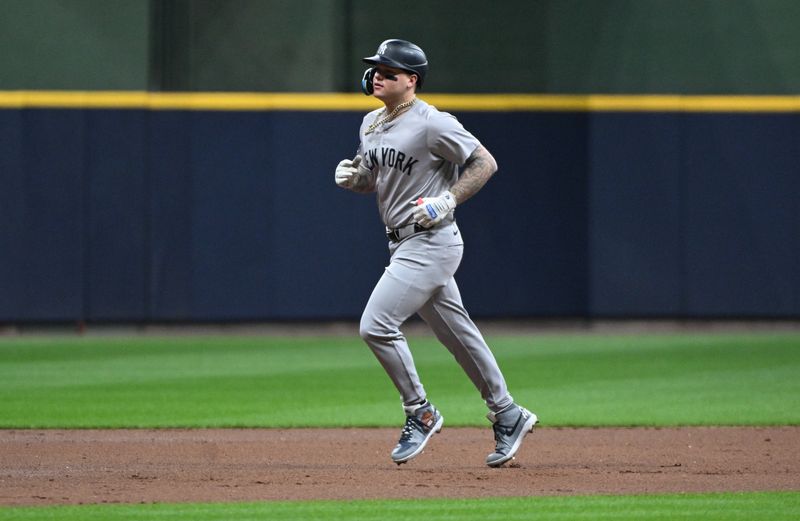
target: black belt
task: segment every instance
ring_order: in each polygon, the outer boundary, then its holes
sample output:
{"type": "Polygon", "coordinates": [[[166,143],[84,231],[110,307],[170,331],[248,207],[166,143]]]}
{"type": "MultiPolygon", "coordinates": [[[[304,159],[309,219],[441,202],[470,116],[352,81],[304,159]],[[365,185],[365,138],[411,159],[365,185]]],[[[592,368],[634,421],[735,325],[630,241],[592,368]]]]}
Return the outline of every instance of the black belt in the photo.
{"type": "Polygon", "coordinates": [[[387,227],[386,230],[386,236],[391,242],[396,243],[412,235],[429,230],[418,223],[414,223],[403,227],[391,229],[387,227]]]}

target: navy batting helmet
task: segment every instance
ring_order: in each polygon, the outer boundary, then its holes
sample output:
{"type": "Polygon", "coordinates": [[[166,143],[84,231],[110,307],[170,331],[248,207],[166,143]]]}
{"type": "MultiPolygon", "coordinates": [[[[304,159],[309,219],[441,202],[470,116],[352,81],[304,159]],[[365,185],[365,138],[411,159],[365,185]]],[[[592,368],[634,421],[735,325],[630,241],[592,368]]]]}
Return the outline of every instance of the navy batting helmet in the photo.
{"type": "MultiPolygon", "coordinates": [[[[427,73],[428,65],[427,58],[423,50],[417,45],[407,41],[398,39],[390,39],[381,43],[375,55],[370,57],[363,58],[364,62],[371,65],[384,65],[402,70],[417,75],[418,79],[417,85],[420,89],[427,73]]],[[[374,71],[371,67],[365,74],[365,81],[371,85],[371,81],[374,71]]],[[[371,89],[362,82],[365,93],[370,94],[371,89]]]]}

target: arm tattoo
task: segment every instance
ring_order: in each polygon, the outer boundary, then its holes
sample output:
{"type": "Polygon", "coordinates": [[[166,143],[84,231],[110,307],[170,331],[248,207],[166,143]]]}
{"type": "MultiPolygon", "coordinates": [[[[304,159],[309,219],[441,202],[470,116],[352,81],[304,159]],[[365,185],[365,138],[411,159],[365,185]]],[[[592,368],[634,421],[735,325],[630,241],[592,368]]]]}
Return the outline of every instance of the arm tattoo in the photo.
{"type": "Polygon", "coordinates": [[[458,204],[462,204],[480,190],[494,173],[497,171],[497,165],[492,155],[482,146],[478,146],[466,161],[459,179],[450,189],[458,204]]]}

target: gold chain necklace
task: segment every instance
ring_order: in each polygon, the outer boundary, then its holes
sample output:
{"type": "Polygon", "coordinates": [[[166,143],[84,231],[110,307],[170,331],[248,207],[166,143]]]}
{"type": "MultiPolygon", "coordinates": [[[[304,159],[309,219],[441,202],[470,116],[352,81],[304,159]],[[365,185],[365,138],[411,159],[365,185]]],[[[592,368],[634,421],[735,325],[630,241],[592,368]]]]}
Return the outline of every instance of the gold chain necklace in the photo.
{"type": "MultiPolygon", "coordinates": [[[[365,132],[365,135],[373,132],[380,126],[394,119],[398,114],[401,110],[411,106],[416,102],[416,97],[406,102],[400,104],[390,113],[386,116],[380,119],[379,120],[380,116],[377,116],[375,121],[371,124],[365,132]]],[[[383,114],[386,110],[384,107],[383,114]]]]}

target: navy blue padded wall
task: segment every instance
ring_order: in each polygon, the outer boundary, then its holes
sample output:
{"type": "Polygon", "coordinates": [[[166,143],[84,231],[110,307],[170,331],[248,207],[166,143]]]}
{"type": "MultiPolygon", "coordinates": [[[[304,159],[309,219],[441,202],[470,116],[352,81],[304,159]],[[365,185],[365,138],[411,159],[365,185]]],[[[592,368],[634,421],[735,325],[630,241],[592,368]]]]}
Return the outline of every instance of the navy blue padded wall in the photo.
{"type": "Polygon", "coordinates": [[[686,189],[687,315],[751,316],[800,316],[800,119],[797,115],[775,114],[697,114],[687,117],[686,134],[686,189]]]}
{"type": "Polygon", "coordinates": [[[19,301],[26,285],[21,273],[24,256],[22,243],[25,232],[24,218],[26,213],[26,202],[23,196],[25,192],[25,176],[23,168],[24,161],[23,154],[22,112],[5,110],[0,112],[0,249],[0,303],[0,320],[19,320],[23,314],[19,301]]]}
{"type": "Polygon", "coordinates": [[[160,320],[240,320],[356,317],[386,261],[385,243],[372,196],[358,196],[335,187],[332,172],[340,159],[353,156],[357,143],[357,130],[361,116],[353,113],[263,112],[168,112],[153,113],[150,152],[153,224],[151,234],[151,317],[160,320]]]}
{"type": "Polygon", "coordinates": [[[501,317],[538,315],[581,316],[585,315],[588,290],[586,165],[587,161],[586,113],[481,113],[456,113],[459,119],[492,153],[498,164],[498,171],[478,194],[455,210],[465,241],[465,254],[456,279],[469,310],[476,315],[501,317]]]}
{"type": "MultiPolygon", "coordinates": [[[[0,109],[0,321],[98,320],[159,321],[357,318],[389,258],[373,195],[354,194],[334,186],[333,170],[340,159],[354,155],[361,114],[350,112],[264,112],[0,109]]],[[[462,113],[456,114],[496,157],[501,169],[481,192],[456,210],[467,246],[457,278],[469,310],[476,316],[800,316],[800,118],[793,114],[462,113]]]]}
{"type": "Polygon", "coordinates": [[[272,227],[270,236],[272,305],[271,312],[276,318],[325,318],[358,317],[389,258],[384,228],[379,217],[374,194],[356,194],[337,187],[333,179],[335,167],[341,159],[354,157],[358,143],[357,131],[364,115],[350,112],[308,113],[273,113],[271,141],[272,150],[284,151],[272,155],[270,166],[270,220],[272,227]]]}
{"type": "Polygon", "coordinates": [[[604,316],[646,316],[681,315],[685,313],[685,269],[682,208],[684,171],[682,155],[684,136],[683,127],[684,115],[675,113],[594,113],[591,117],[590,135],[591,150],[588,165],[590,278],[591,282],[590,309],[592,314],[604,316]]]}
{"type": "Polygon", "coordinates": [[[271,141],[272,114],[246,113],[192,113],[189,129],[190,136],[191,208],[191,237],[192,318],[206,320],[256,317],[270,314],[271,250],[266,246],[275,223],[271,217],[271,177],[277,175],[271,165],[275,144],[271,141]]]}
{"type": "Polygon", "coordinates": [[[84,276],[85,202],[85,115],[82,111],[62,110],[1,110],[0,115],[0,215],[2,219],[0,226],[0,320],[13,321],[40,320],[48,321],[73,319],[83,315],[84,276]]]}
{"type": "Polygon", "coordinates": [[[701,113],[611,114],[595,113],[591,133],[590,196],[592,316],[717,316],[784,317],[800,315],[800,119],[794,114],[705,114],[701,113]]]}
{"type": "Polygon", "coordinates": [[[106,111],[86,111],[84,192],[86,200],[84,265],[85,279],[84,302],[85,318],[89,320],[143,320],[146,316],[146,288],[149,271],[147,264],[149,194],[147,184],[147,115],[144,111],[110,110],[106,111]]]}
{"type": "Polygon", "coordinates": [[[193,319],[193,263],[192,246],[195,239],[193,235],[193,172],[191,166],[191,123],[194,113],[185,111],[161,111],[150,113],[147,155],[147,184],[150,196],[147,212],[149,222],[148,243],[148,274],[146,303],[147,319],[174,321],[184,321],[193,319]]]}

